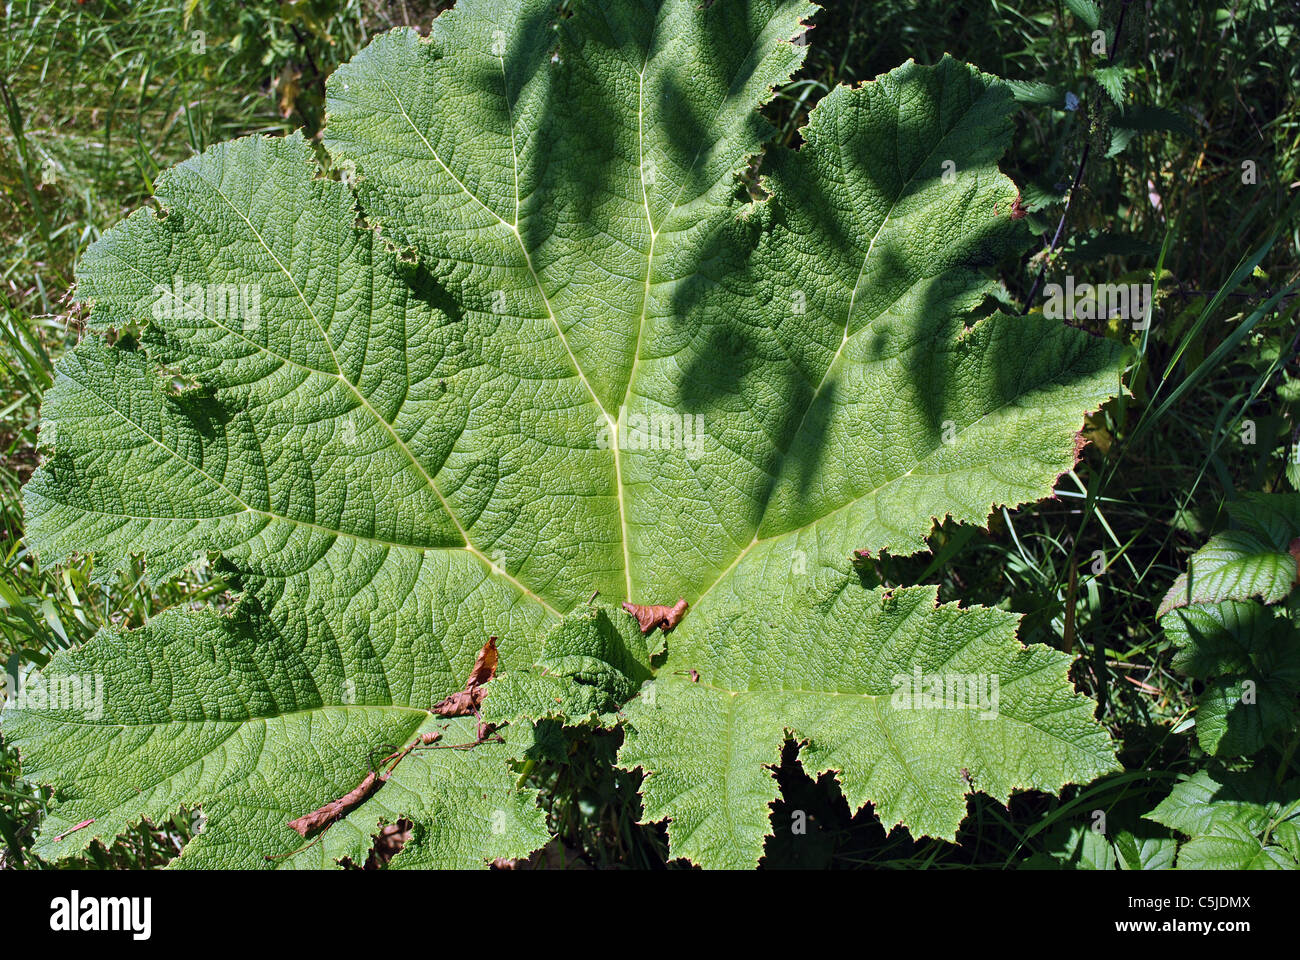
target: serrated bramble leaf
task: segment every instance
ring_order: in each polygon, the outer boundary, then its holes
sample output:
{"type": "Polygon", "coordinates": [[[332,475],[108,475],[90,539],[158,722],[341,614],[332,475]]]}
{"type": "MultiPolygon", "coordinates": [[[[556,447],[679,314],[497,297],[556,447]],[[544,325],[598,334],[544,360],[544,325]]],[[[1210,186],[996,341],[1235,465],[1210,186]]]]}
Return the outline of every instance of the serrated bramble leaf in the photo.
{"type": "Polygon", "coordinates": [[[1094,78],[1105,91],[1115,105],[1122,108],[1124,104],[1124,95],[1129,72],[1127,68],[1112,66],[1098,68],[1093,74],[1094,78]]]}
{"type": "Polygon", "coordinates": [[[1177,578],[1160,605],[1158,615],[1163,616],[1171,609],[1196,603],[1209,603],[1258,597],[1266,603],[1276,603],[1286,598],[1297,581],[1300,559],[1300,494],[1244,494],[1227,505],[1232,528],[1213,537],[1189,558],[1187,571],[1177,578]]]}
{"type": "Polygon", "coordinates": [[[1215,604],[1198,604],[1173,610],[1162,619],[1162,626],[1178,648],[1173,665],[1187,675],[1206,682],[1206,687],[1197,700],[1196,727],[1199,744],[1209,753],[1225,756],[1247,756],[1264,747],[1274,735],[1295,725],[1297,718],[1297,695],[1300,691],[1300,636],[1291,620],[1275,609],[1253,602],[1231,600],[1215,604]]]}
{"type": "MultiPolygon", "coordinates": [[[[996,167],[1010,139],[1013,99],[1005,84],[955,60],[907,65],[857,89],[836,88],[812,112],[799,149],[769,149],[762,158],[764,199],[752,203],[736,182],[770,132],[757,110],[802,62],[807,2],[573,3],[559,16],[550,0],[461,0],[423,39],[411,29],[384,34],[330,79],[325,147],[342,181],[323,173],[302,137],[246,139],[214,147],[158,179],[158,212],[136,212],[87,251],[78,269],[78,295],[91,303],[89,340],[63,359],[42,415],[50,455],[25,492],[29,542],[47,564],[86,550],[106,575],[140,552],[156,582],[215,551],[244,595],[240,626],[221,643],[253,657],[258,636],[273,634],[309,689],[272,687],[257,701],[257,723],[284,736],[240,762],[276,765],[285,778],[203,779],[181,792],[170,743],[187,743],[189,716],[160,701],[148,728],[124,727],[123,742],[159,735],[132,756],[156,792],[124,804],[114,779],[80,773],[114,757],[104,730],[74,728],[38,711],[7,726],[31,774],[74,798],[51,819],[101,809],[103,837],[168,803],[206,803],[210,826],[185,854],[193,863],[249,863],[284,833],[284,823],[354,788],[374,749],[417,732],[432,705],[459,688],[486,638],[499,636],[503,678],[528,674],[563,615],[598,593],[612,603],[690,603],[662,671],[662,723],[685,730],[701,690],[673,672],[759,609],[803,636],[814,623],[862,658],[882,639],[825,618],[832,596],[863,609],[885,602],[854,579],[845,560],[853,549],[920,551],[936,517],[983,524],[992,508],[1040,500],[1078,459],[1080,419],[1119,390],[1120,346],[1038,317],[968,317],[994,287],[989,268],[1028,244],[1027,228],[1008,214],[1017,189],[996,167]],[[326,749],[309,719],[376,717],[326,749]],[[293,786],[288,760],[329,753],[332,763],[304,789],[293,786]],[[99,335],[124,328],[141,333],[110,345],[99,335]]],[[[436,752],[413,753],[356,817],[416,820],[410,863],[448,863],[535,841],[535,823],[484,836],[479,806],[451,812],[460,781],[508,782],[511,750],[479,746],[468,774],[436,752]]],[[[1070,745],[1055,753],[1007,740],[1004,760],[974,757],[996,796],[1022,786],[1052,789],[1110,768],[1109,745],[1050,651],[1017,651],[1005,616],[998,627],[1010,686],[1060,708],[1070,745]]],[[[950,837],[962,812],[962,783],[946,781],[925,804],[867,750],[812,723],[808,756],[844,765],[841,780],[895,819],[950,837]]],[[[124,658],[109,713],[129,718],[154,655],[195,629],[168,616],[139,633],[102,635],[77,656],[124,658]]],[[[767,703],[736,829],[700,855],[707,861],[756,860],[766,805],[753,785],[784,735],[778,707],[767,703]]],[[[602,711],[637,687],[641,665],[596,656],[560,678],[588,699],[572,709],[602,711]]],[[[792,653],[749,631],[731,666],[766,690],[768,658],[801,677],[792,653]]],[[[945,721],[933,720],[927,748],[944,761],[969,757],[945,721]]],[[[351,829],[339,823],[299,857],[332,857],[351,829]]],[[[224,702],[230,681],[203,672],[196,703],[224,702]]],[[[967,625],[996,615],[939,609],[923,622],[967,625]]]]}
{"type": "Polygon", "coordinates": [[[1216,773],[1201,771],[1177,786],[1147,817],[1188,837],[1179,850],[1177,862],[1178,869],[1300,869],[1300,779],[1277,784],[1266,769],[1254,769],[1240,773],[1216,773]]]}
{"type": "Polygon", "coordinates": [[[1300,868],[1300,863],[1292,854],[1275,844],[1264,843],[1248,829],[1237,823],[1229,821],[1212,824],[1206,832],[1191,839],[1179,848],[1177,864],[1179,869],[1208,870],[1292,870],[1300,868]]]}

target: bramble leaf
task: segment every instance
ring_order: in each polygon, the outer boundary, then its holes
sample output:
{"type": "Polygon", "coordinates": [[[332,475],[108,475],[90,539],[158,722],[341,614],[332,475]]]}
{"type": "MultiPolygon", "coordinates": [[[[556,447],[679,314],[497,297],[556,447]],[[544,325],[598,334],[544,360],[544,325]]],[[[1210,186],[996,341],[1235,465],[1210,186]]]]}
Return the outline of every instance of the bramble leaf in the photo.
{"type": "Polygon", "coordinates": [[[1147,817],[1188,837],[1180,847],[1177,859],[1178,869],[1300,869],[1300,781],[1294,780],[1278,785],[1267,770],[1255,769],[1240,773],[1215,773],[1203,770],[1177,786],[1147,817]]]}
{"type": "Polygon", "coordinates": [[[1085,821],[1066,820],[1056,826],[1045,838],[1046,851],[1032,857],[1022,865],[1028,869],[1092,870],[1161,870],[1174,868],[1178,842],[1167,829],[1140,817],[1143,805],[1129,798],[1089,812],[1085,821]]]}
{"type": "Polygon", "coordinates": [[[1252,601],[1230,600],[1215,604],[1198,604],[1173,610],[1162,619],[1162,626],[1179,649],[1173,665],[1186,675],[1206,682],[1198,701],[1196,728],[1199,743],[1207,752],[1224,756],[1247,756],[1262,748],[1275,735],[1297,724],[1297,696],[1300,692],[1300,636],[1291,620],[1274,609],[1252,601]]]}
{"type": "Polygon", "coordinates": [[[1177,578],[1160,605],[1158,615],[1163,616],[1171,609],[1192,604],[1259,597],[1266,603],[1276,603],[1286,598],[1300,577],[1300,494],[1247,494],[1226,504],[1232,528],[1213,537],[1189,558],[1187,571],[1177,578]]]}

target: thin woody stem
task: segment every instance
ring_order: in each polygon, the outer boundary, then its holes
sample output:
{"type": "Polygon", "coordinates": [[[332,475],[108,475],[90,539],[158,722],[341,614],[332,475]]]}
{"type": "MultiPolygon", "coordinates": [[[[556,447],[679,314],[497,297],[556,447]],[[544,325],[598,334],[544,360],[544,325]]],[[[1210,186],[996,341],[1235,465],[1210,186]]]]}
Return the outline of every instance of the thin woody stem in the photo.
{"type": "MultiPolygon", "coordinates": [[[[1071,203],[1081,184],[1090,154],[1091,142],[1086,142],[1070,190],[1066,198],[1065,205],[1041,266],[1025,302],[1021,315],[1027,315],[1032,308],[1049,263],[1061,240],[1071,203]]],[[[1119,42],[1127,10],[1132,0],[1124,0],[1117,22],[1107,64],[1112,64],[1119,50],[1119,42]]]]}

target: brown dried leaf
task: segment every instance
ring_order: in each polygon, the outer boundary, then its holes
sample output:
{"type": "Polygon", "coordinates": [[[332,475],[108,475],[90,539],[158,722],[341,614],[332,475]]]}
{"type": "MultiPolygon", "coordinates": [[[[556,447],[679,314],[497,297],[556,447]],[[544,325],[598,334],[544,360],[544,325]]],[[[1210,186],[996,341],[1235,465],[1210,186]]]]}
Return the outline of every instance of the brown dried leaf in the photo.
{"type": "Polygon", "coordinates": [[[446,717],[471,715],[476,713],[486,694],[484,688],[493,677],[498,666],[499,658],[496,643],[497,637],[490,638],[480,651],[465,686],[464,690],[453,694],[433,706],[432,712],[437,715],[446,717]]]}
{"type": "Polygon", "coordinates": [[[386,758],[387,768],[381,772],[371,771],[362,781],[360,785],[342,797],[326,804],[314,811],[290,822],[288,826],[305,838],[310,833],[325,829],[349,813],[372,795],[393,773],[400,762],[413,750],[420,746],[428,746],[441,739],[441,732],[426,732],[420,734],[403,749],[386,758]]]}
{"type": "Polygon", "coordinates": [[[276,82],[279,89],[279,96],[278,105],[281,117],[287,119],[294,111],[298,95],[300,91],[301,71],[287,63],[276,82]]]}
{"type": "Polygon", "coordinates": [[[648,633],[659,626],[666,632],[672,630],[682,619],[689,605],[684,598],[680,598],[672,608],[664,605],[642,605],[624,601],[622,608],[636,618],[643,634],[648,633]]]}
{"type": "Polygon", "coordinates": [[[492,679],[498,666],[499,658],[497,646],[497,637],[492,636],[479,652],[466,684],[466,692],[485,685],[492,679]]]}
{"type": "Polygon", "coordinates": [[[288,826],[305,838],[310,834],[324,829],[341,819],[371,796],[386,777],[382,777],[371,771],[357,787],[339,799],[327,803],[316,810],[290,822],[288,826]]]}

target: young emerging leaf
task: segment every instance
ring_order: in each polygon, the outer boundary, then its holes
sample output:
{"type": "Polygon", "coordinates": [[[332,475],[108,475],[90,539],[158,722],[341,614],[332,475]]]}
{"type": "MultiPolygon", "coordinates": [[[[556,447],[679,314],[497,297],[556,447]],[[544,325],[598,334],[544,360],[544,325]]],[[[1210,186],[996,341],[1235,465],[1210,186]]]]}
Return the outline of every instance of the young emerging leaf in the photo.
{"type": "Polygon", "coordinates": [[[1076,459],[1080,420],[1118,390],[1119,346],[1036,316],[968,318],[993,287],[986,268],[1028,243],[1025,222],[1008,216],[1018,190],[996,167],[1010,136],[1013,99],[1006,85],[950,58],[830,92],[812,113],[800,147],[763,154],[763,201],[741,198],[736,179],[770,133],[757,110],[800,64],[809,5],[801,0],[623,3],[577,0],[561,18],[550,0],[461,0],[423,39],[409,29],[381,36],[330,80],[325,147],[346,182],[323,177],[302,137],[242,140],[212,148],[158,179],[159,214],[139,210],[85,253],[77,278],[93,332],[145,324],[137,350],[91,337],[63,360],[42,414],[51,455],[26,488],[29,542],[47,564],[90,550],[105,574],[142,552],[155,582],[216,551],[244,593],[234,616],[177,611],[55,659],[45,678],[103,674],[104,710],[96,717],[30,703],[4,716],[30,777],[60,790],[38,852],[55,858],[181,806],[204,805],[208,823],[178,862],[199,865],[327,864],[361,857],[380,824],[407,817],[415,827],[394,866],[480,863],[522,855],[545,840],[539,814],[508,764],[528,748],[526,723],[466,750],[413,751],[374,793],[305,849],[289,822],[351,793],[374,763],[423,732],[478,741],[474,718],[435,719],[433,706],[462,688],[479,650],[496,635],[502,665],[483,706],[494,717],[607,715],[635,693],[622,763],[644,769],[647,817],[672,817],[673,852],[709,865],[753,864],[760,855],[775,785],[767,771],[788,735],[802,741],[809,769],[836,770],[853,805],[874,801],[886,823],[952,838],[971,785],[996,797],[1090,779],[1115,766],[1108,738],[1067,679],[1065,655],[1017,644],[1012,615],[934,605],[934,590],[868,591],[848,562],[853,550],[920,551],[936,517],[983,524],[992,508],[1042,499],[1076,459]],[[980,677],[986,699],[952,709],[891,703],[896,677],[980,677]],[[617,605],[666,606],[687,602],[654,681],[647,683],[663,634],[644,637],[617,605]]]}
{"type": "Polygon", "coordinates": [[[606,604],[573,611],[547,636],[542,653],[531,669],[510,672],[492,682],[484,716],[491,721],[508,722],[524,718],[534,720],[557,717],[570,725],[601,722],[611,725],[617,720],[611,714],[631,698],[652,675],[651,660],[660,649],[652,637],[644,637],[634,619],[606,604]]]}

